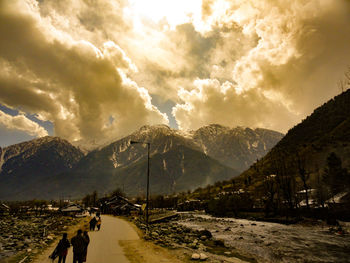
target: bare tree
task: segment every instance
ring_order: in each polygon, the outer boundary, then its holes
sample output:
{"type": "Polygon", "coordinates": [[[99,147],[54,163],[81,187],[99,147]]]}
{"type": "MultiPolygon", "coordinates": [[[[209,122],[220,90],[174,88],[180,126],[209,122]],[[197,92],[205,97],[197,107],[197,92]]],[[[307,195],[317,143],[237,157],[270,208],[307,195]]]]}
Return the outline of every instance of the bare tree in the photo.
{"type": "Polygon", "coordinates": [[[303,184],[303,188],[305,191],[305,196],[307,209],[309,209],[309,197],[308,192],[309,186],[308,188],[307,181],[309,180],[310,174],[306,169],[306,163],[305,158],[301,157],[298,152],[297,155],[297,163],[298,175],[300,178],[303,184]]]}
{"type": "Polygon", "coordinates": [[[287,169],[287,159],[283,153],[279,152],[278,156],[279,156],[278,160],[275,160],[274,164],[276,177],[275,178],[278,190],[277,195],[279,202],[286,203],[288,208],[291,210],[293,210],[295,202],[295,178],[293,174],[291,173],[290,169],[287,169]]]}
{"type": "Polygon", "coordinates": [[[317,164],[315,169],[316,171],[316,197],[318,205],[321,205],[323,209],[325,207],[325,203],[329,196],[327,188],[323,181],[322,176],[320,173],[320,171],[318,166],[317,164]]]}
{"type": "Polygon", "coordinates": [[[338,81],[337,86],[338,84],[338,87],[341,91],[342,92],[346,91],[350,86],[350,66],[348,66],[347,70],[346,70],[342,79],[338,81]]]}
{"type": "Polygon", "coordinates": [[[277,191],[276,186],[275,178],[276,176],[275,174],[271,174],[266,177],[263,183],[263,187],[264,191],[267,195],[266,205],[265,206],[265,210],[266,216],[268,216],[270,209],[270,207],[272,207],[274,214],[276,209],[274,202],[275,195],[277,191]]]}

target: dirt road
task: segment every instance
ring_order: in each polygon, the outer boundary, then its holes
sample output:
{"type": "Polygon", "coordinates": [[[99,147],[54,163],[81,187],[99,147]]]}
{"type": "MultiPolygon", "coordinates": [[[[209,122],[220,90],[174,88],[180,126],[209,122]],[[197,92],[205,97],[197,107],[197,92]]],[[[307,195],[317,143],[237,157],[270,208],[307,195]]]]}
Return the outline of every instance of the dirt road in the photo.
{"type": "MultiPolygon", "coordinates": [[[[124,263],[129,263],[123,252],[123,249],[119,246],[119,241],[138,241],[139,238],[136,232],[129,223],[123,220],[116,217],[106,215],[102,215],[102,223],[100,231],[89,232],[90,242],[88,249],[87,263],[109,263],[113,262],[124,263]]],[[[54,245],[46,250],[34,263],[53,263],[48,257],[56,245],[54,245]]],[[[68,252],[66,262],[69,263],[73,262],[73,251],[72,246],[68,252]]],[[[54,261],[57,262],[57,259],[54,261]]]]}
{"type": "MultiPolygon", "coordinates": [[[[104,215],[102,217],[102,226],[100,231],[89,232],[90,240],[87,257],[87,263],[108,263],[112,262],[125,263],[153,263],[157,262],[164,263],[176,263],[193,262],[190,260],[192,253],[197,252],[190,249],[177,248],[169,249],[157,245],[152,242],[141,239],[131,223],[116,217],[104,215]]],[[[57,239],[52,245],[33,261],[33,263],[53,263],[48,258],[59,241],[57,239]]],[[[242,263],[242,260],[235,258],[227,258],[223,256],[217,256],[211,255],[207,262],[227,262],[242,263]]],[[[75,232],[79,227],[84,229],[86,222],[67,232],[71,240],[73,231],[75,232]]],[[[72,263],[73,251],[71,247],[68,252],[66,263],[72,263]]],[[[138,233],[142,236],[142,232],[138,233]]],[[[88,218],[85,222],[89,220],[88,218]]]]}
{"type": "MultiPolygon", "coordinates": [[[[87,262],[90,263],[98,263],[102,262],[107,263],[116,263],[114,262],[123,263],[127,263],[129,262],[125,256],[122,249],[119,245],[119,240],[138,240],[139,238],[137,234],[133,228],[125,221],[111,216],[106,216],[102,215],[102,221],[101,230],[99,231],[89,232],[90,242],[88,247],[87,262]]],[[[66,262],[68,263],[72,262],[73,252],[72,254],[72,247],[69,251],[66,262]]]]}

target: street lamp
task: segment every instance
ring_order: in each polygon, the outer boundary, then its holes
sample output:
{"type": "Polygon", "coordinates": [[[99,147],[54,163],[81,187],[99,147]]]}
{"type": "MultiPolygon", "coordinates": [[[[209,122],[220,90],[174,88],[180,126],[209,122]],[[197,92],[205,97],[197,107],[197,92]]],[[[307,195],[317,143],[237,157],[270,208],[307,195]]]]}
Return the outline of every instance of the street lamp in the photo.
{"type": "Polygon", "coordinates": [[[149,183],[150,165],[150,144],[149,142],[145,142],[133,141],[131,139],[130,144],[146,144],[147,146],[147,184],[146,201],[146,221],[147,227],[148,229],[149,217],[148,209],[149,205],[149,183]]]}

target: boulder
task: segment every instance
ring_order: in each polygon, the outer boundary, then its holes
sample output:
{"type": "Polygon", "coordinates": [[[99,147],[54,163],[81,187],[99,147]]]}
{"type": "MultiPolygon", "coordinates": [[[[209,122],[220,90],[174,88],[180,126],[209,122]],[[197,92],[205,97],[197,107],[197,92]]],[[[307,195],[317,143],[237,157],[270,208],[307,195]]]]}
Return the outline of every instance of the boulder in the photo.
{"type": "Polygon", "coordinates": [[[207,260],[208,258],[208,256],[206,254],[202,253],[200,253],[200,260],[203,261],[207,260]]]}
{"type": "Polygon", "coordinates": [[[196,253],[193,253],[191,257],[191,260],[199,260],[200,258],[200,254],[196,253]]]}

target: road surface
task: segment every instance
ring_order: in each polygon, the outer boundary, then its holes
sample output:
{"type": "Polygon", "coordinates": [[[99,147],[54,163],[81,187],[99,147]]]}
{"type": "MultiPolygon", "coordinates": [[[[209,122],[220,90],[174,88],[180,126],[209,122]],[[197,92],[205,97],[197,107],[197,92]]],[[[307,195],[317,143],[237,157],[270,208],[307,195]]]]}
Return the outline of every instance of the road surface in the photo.
{"type": "MultiPolygon", "coordinates": [[[[138,236],[136,232],[129,223],[125,221],[115,217],[106,215],[102,215],[102,223],[100,231],[89,232],[90,242],[89,247],[88,245],[87,263],[130,263],[125,256],[122,249],[119,244],[119,240],[133,240],[136,242],[140,241],[138,236]]],[[[40,256],[33,262],[38,263],[53,263],[48,257],[52,252],[58,242],[58,240],[40,256]]],[[[68,251],[68,255],[65,263],[73,263],[73,248],[71,247],[68,251]]],[[[57,262],[58,258],[54,261],[57,262]]]]}
{"type": "MultiPolygon", "coordinates": [[[[119,240],[135,240],[139,239],[138,235],[132,227],[125,221],[112,216],[102,215],[102,223],[100,231],[89,232],[90,242],[89,247],[88,245],[87,263],[116,263],[114,262],[123,263],[130,263],[125,256],[122,249],[119,245],[119,240]]],[[[68,263],[73,262],[73,251],[70,247],[66,261],[68,263]]]]}

